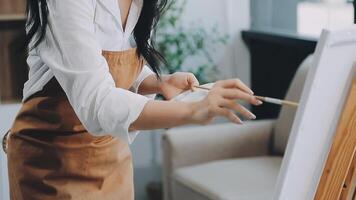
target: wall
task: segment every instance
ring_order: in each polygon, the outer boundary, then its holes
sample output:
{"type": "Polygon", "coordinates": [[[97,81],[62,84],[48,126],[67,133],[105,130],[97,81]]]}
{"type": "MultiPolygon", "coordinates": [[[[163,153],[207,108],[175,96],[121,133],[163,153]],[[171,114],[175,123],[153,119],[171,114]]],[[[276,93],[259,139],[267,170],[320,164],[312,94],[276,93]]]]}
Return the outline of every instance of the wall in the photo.
{"type": "Polygon", "coordinates": [[[252,24],[252,28],[259,29],[267,28],[286,29],[292,31],[296,31],[297,25],[297,5],[300,0],[251,0],[251,14],[253,17],[252,24]]]}
{"type": "MultiPolygon", "coordinates": [[[[14,119],[16,114],[18,111],[21,105],[15,104],[12,105],[8,105],[4,106],[5,105],[0,105],[0,136],[1,142],[4,135],[10,127],[14,119]]],[[[5,200],[10,200],[8,191],[9,190],[8,183],[7,162],[6,154],[3,151],[1,145],[0,152],[0,185],[1,183],[0,192],[0,199],[5,200]]]]}
{"type": "MultiPolygon", "coordinates": [[[[186,12],[184,14],[184,21],[187,25],[193,22],[200,22],[200,24],[208,28],[217,25],[220,32],[228,34],[231,37],[228,45],[221,47],[216,51],[215,59],[219,66],[220,78],[234,78],[238,77],[248,84],[250,83],[249,76],[250,76],[249,69],[249,54],[247,49],[241,39],[239,31],[249,29],[250,27],[250,0],[222,0],[218,1],[214,0],[196,0],[194,1],[188,1],[186,12]],[[202,3],[205,6],[201,7],[202,3]]],[[[186,63],[189,65],[193,63],[186,63]]]]}

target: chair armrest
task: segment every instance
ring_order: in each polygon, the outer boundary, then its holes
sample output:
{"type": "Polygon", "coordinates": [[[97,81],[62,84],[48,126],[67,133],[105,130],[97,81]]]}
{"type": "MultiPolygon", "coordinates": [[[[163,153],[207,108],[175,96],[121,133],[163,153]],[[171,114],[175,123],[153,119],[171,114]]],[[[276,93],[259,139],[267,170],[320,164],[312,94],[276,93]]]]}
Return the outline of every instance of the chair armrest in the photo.
{"type": "Polygon", "coordinates": [[[219,124],[196,127],[189,127],[170,129],[164,133],[162,142],[163,144],[164,162],[169,164],[172,168],[176,168],[198,164],[215,160],[242,157],[265,155],[269,153],[270,142],[272,130],[274,126],[275,120],[261,120],[248,122],[243,125],[237,125],[230,123],[219,124]]]}

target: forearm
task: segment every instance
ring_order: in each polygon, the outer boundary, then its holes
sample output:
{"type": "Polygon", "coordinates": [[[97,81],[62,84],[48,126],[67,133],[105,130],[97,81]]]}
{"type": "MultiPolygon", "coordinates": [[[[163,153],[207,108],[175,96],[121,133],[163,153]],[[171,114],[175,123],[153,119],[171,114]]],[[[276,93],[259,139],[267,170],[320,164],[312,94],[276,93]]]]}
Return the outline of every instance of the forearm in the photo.
{"type": "Polygon", "coordinates": [[[148,130],[166,128],[170,128],[182,125],[194,123],[191,116],[192,116],[194,105],[194,103],[189,103],[169,101],[149,101],[146,105],[139,117],[133,124],[132,122],[130,129],[133,130],[148,130]]]}
{"type": "Polygon", "coordinates": [[[165,80],[167,75],[162,75],[161,78],[163,80],[159,80],[155,74],[152,74],[143,80],[138,89],[138,93],[142,95],[157,94],[161,94],[161,85],[164,80],[164,78],[165,80]]]}
{"type": "Polygon", "coordinates": [[[229,79],[231,80],[218,81],[203,100],[196,102],[157,101],[148,101],[145,105],[138,119],[131,124],[130,130],[148,130],[174,127],[189,124],[206,124],[212,122],[215,116],[222,116],[227,118],[231,121],[238,124],[242,123],[241,119],[233,112],[238,112],[248,119],[255,119],[255,115],[237,103],[236,100],[243,100],[255,105],[260,105],[263,103],[255,98],[251,90],[239,80],[235,79],[229,79]]]}

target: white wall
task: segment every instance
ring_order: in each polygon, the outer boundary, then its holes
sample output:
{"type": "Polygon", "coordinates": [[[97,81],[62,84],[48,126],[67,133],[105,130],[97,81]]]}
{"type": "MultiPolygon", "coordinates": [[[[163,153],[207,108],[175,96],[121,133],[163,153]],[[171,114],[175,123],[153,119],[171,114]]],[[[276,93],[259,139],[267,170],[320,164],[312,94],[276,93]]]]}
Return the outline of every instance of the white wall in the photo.
{"type": "Polygon", "coordinates": [[[232,0],[226,0],[226,28],[228,32],[232,37],[232,40],[225,50],[222,58],[219,63],[222,70],[222,78],[239,78],[248,85],[250,85],[250,55],[248,50],[241,38],[241,30],[246,30],[250,29],[251,24],[250,13],[250,0],[238,0],[240,1],[232,0]]]}
{"type": "MultiPolygon", "coordinates": [[[[20,108],[20,105],[16,104],[12,105],[0,105],[0,135],[1,143],[2,145],[2,139],[4,135],[11,126],[15,117],[17,113],[20,108]]],[[[0,199],[5,200],[9,200],[9,192],[8,180],[7,163],[7,159],[6,155],[3,151],[1,145],[0,153],[0,185],[1,183],[0,190],[0,199]]]]}
{"type": "Polygon", "coordinates": [[[297,25],[297,15],[296,10],[298,2],[303,1],[304,0],[251,0],[251,12],[253,19],[252,23],[252,27],[257,29],[270,28],[282,29],[292,31],[296,31],[297,25]]]}
{"type": "MultiPolygon", "coordinates": [[[[217,48],[215,56],[216,61],[219,65],[219,70],[221,73],[221,78],[234,78],[238,77],[248,84],[250,83],[249,58],[249,54],[247,49],[240,36],[240,31],[249,29],[251,24],[250,15],[250,0],[218,0],[220,1],[212,0],[188,0],[186,10],[183,16],[183,20],[186,25],[188,25],[194,22],[199,22],[199,24],[209,29],[217,24],[219,32],[230,35],[231,39],[227,46],[219,47],[215,47],[217,48]]],[[[195,60],[196,61],[186,63],[187,65],[191,65],[195,62],[200,62],[195,60]]]]}

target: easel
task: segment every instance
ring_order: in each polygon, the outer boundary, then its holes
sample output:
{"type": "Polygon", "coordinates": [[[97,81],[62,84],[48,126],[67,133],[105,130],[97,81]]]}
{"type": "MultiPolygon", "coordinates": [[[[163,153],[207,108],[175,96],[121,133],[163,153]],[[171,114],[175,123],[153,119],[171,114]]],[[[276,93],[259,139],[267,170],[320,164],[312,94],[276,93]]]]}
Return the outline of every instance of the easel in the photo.
{"type": "Polygon", "coordinates": [[[356,200],[356,79],[354,79],[351,85],[349,94],[342,114],[339,123],[329,155],[316,193],[315,200],[356,200]]]}

